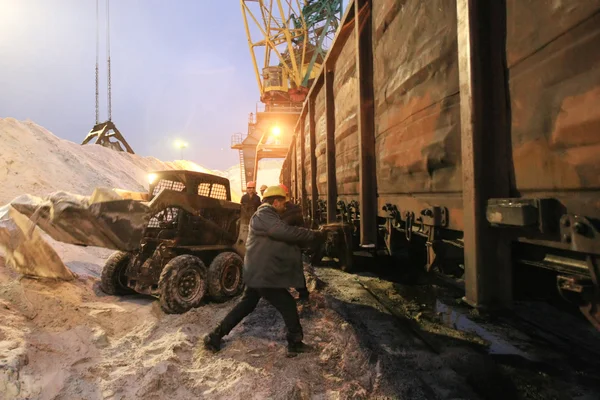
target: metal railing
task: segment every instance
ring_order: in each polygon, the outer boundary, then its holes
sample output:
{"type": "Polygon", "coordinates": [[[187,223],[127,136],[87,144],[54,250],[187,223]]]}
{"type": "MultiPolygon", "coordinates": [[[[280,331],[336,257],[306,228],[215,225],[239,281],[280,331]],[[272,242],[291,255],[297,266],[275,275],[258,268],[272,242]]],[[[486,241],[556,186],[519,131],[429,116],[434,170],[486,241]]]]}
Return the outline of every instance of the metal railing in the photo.
{"type": "Polygon", "coordinates": [[[241,133],[236,133],[232,135],[231,140],[231,147],[242,144],[245,139],[247,135],[245,135],[241,133]]]}
{"type": "Polygon", "coordinates": [[[293,103],[292,102],[280,103],[276,105],[272,105],[270,106],[265,104],[261,102],[257,102],[256,107],[256,113],[263,112],[287,112],[300,113],[302,110],[303,104],[293,103]]]}

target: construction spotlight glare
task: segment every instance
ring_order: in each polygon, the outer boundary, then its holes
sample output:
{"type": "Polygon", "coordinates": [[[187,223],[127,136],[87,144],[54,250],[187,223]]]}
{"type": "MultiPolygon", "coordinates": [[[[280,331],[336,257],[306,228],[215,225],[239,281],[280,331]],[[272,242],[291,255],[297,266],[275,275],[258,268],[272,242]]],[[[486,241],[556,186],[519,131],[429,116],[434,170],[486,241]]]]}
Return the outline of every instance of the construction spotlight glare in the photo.
{"type": "Polygon", "coordinates": [[[277,137],[280,136],[281,132],[281,131],[280,127],[276,126],[274,126],[271,130],[272,135],[277,137]]]}
{"type": "Polygon", "coordinates": [[[175,143],[176,147],[180,149],[187,148],[188,144],[185,142],[178,140],[175,143]]]}
{"type": "Polygon", "coordinates": [[[148,180],[149,184],[153,184],[156,180],[157,176],[158,175],[154,173],[150,173],[149,175],[148,173],[148,180]]]}

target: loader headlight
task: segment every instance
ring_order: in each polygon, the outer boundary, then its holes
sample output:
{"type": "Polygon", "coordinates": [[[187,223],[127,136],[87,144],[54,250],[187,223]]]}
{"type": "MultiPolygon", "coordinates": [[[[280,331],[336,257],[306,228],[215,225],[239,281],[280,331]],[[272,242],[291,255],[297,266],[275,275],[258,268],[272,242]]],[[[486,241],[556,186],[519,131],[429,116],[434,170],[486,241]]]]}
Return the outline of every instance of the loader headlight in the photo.
{"type": "Polygon", "coordinates": [[[158,175],[154,173],[150,173],[148,176],[148,182],[149,184],[153,184],[156,180],[157,176],[158,175]]]}

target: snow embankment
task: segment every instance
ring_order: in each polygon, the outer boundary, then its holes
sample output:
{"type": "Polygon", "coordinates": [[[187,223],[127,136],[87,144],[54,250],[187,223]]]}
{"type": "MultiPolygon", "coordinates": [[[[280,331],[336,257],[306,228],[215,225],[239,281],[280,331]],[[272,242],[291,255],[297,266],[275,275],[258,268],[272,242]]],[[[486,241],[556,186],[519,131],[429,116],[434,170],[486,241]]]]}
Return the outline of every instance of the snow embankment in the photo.
{"type": "Polygon", "coordinates": [[[82,195],[90,195],[96,187],[108,187],[139,191],[148,190],[147,176],[150,171],[176,169],[182,169],[226,175],[219,171],[213,171],[189,161],[164,162],[152,157],[144,157],[116,151],[97,145],[89,145],[83,146],[57,137],[47,130],[31,121],[19,121],[13,118],[0,118],[0,142],[2,146],[0,153],[0,204],[6,204],[16,197],[25,193],[38,196],[42,196],[59,190],[82,195]]]}
{"type": "MultiPolygon", "coordinates": [[[[62,191],[85,196],[91,195],[95,188],[100,187],[117,188],[135,191],[146,191],[148,187],[147,175],[153,171],[179,169],[209,173],[229,178],[233,201],[239,201],[242,195],[240,165],[236,165],[225,171],[211,170],[193,162],[184,160],[164,162],[152,157],[144,157],[116,151],[97,145],[82,145],[61,139],[36,123],[29,121],[19,121],[13,118],[0,118],[0,206],[23,194],[44,197],[53,192],[62,191]]],[[[73,272],[97,276],[104,261],[111,252],[104,249],[79,247],[57,242],[44,235],[46,239],[73,272]]],[[[264,184],[269,185],[278,184],[282,160],[262,160],[259,165],[258,186],[264,184]]]]}
{"type": "MultiPolygon", "coordinates": [[[[82,195],[90,195],[96,187],[108,187],[139,191],[148,190],[147,175],[152,171],[178,169],[209,173],[229,178],[233,201],[239,201],[242,193],[240,166],[236,165],[224,171],[212,170],[187,160],[164,162],[153,157],[144,157],[116,151],[97,145],[88,145],[84,146],[59,138],[44,128],[31,121],[19,121],[13,118],[0,118],[0,142],[2,146],[0,150],[0,205],[8,203],[14,198],[25,193],[37,196],[42,196],[59,190],[82,195]]],[[[266,159],[260,161],[257,182],[257,186],[278,184],[283,159],[266,159]]]]}

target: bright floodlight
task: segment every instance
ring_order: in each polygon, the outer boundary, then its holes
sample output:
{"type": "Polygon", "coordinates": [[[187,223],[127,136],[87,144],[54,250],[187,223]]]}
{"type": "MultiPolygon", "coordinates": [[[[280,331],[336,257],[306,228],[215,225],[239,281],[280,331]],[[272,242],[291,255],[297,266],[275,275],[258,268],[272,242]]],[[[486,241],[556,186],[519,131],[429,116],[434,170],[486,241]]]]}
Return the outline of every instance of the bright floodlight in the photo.
{"type": "Polygon", "coordinates": [[[154,173],[150,173],[148,176],[148,180],[149,184],[153,184],[156,180],[157,176],[158,175],[154,173]]]}
{"type": "Polygon", "coordinates": [[[187,148],[188,144],[185,142],[178,140],[175,143],[176,147],[180,149],[182,149],[187,148]]]}
{"type": "Polygon", "coordinates": [[[278,137],[276,136],[280,136],[281,132],[281,131],[280,127],[276,126],[274,126],[271,130],[272,135],[278,137]]]}

